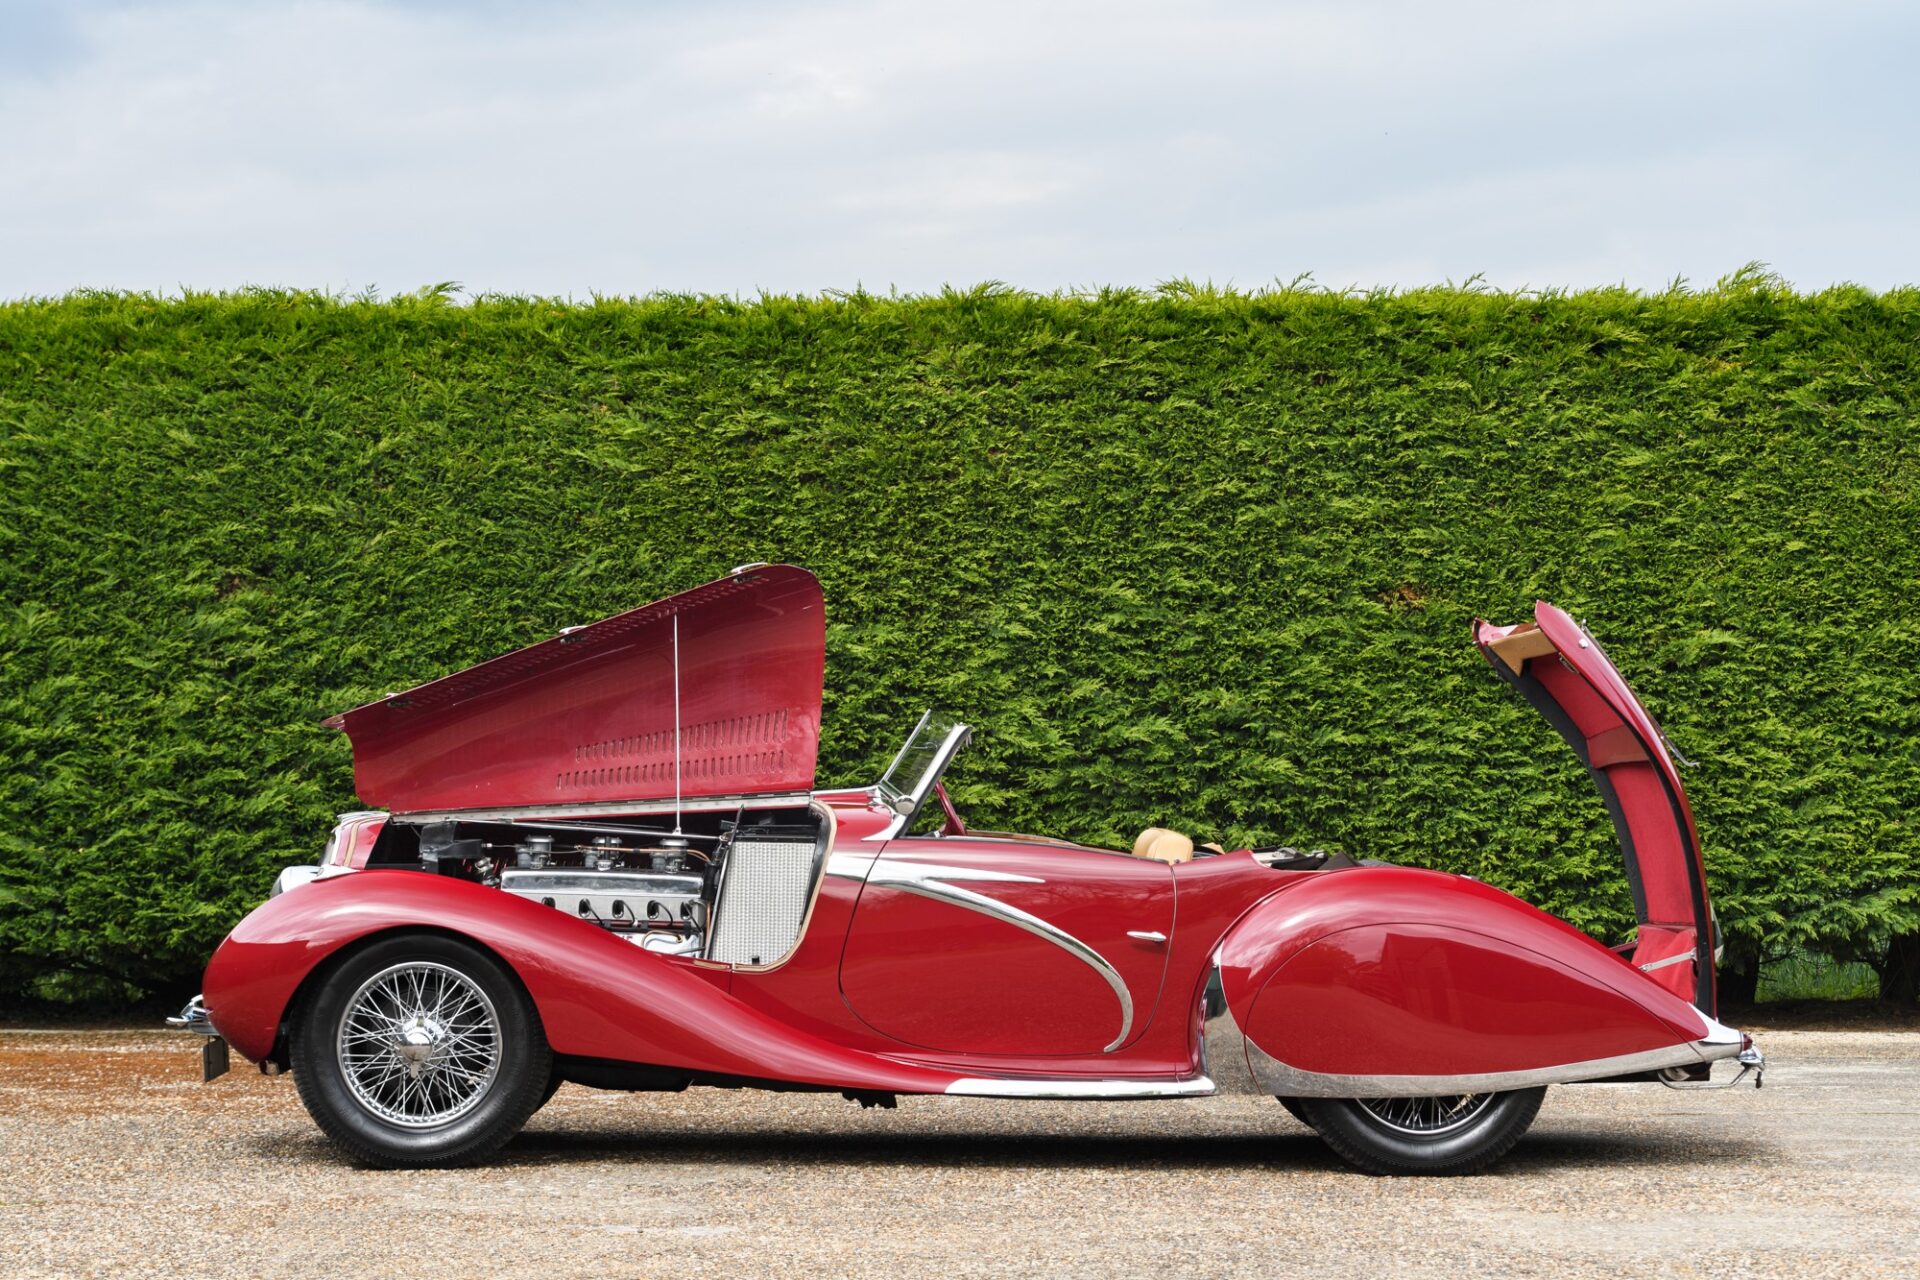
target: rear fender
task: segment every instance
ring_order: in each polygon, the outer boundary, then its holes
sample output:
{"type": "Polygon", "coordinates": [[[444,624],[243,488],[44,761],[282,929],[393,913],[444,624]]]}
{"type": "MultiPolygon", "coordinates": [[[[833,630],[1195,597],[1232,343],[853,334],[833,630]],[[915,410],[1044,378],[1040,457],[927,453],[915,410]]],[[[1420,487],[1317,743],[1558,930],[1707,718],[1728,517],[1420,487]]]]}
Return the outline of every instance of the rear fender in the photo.
{"type": "Polygon", "coordinates": [[[1407,868],[1362,868],[1328,873],[1266,900],[1243,917],[1223,940],[1219,954],[1219,986],[1251,1079],[1262,1091],[1287,1096],[1384,1096],[1521,1087],[1682,1067],[1738,1053],[1743,1039],[1631,967],[1620,956],[1563,922],[1495,888],[1467,878],[1407,868]]]}
{"type": "Polygon", "coordinates": [[[514,971],[533,1001],[556,1054],[677,1068],[696,1073],[894,1092],[941,1092],[958,1074],[915,1067],[818,1040],[745,1005],[686,962],[650,953],[590,923],[515,896],[463,881],[408,871],[370,871],[325,879],[272,899],[245,918],[216,952],[205,975],[205,998],[217,1031],[250,1060],[267,1059],[293,996],[318,966],[364,938],[413,927],[467,938],[495,953],[514,971]]]}

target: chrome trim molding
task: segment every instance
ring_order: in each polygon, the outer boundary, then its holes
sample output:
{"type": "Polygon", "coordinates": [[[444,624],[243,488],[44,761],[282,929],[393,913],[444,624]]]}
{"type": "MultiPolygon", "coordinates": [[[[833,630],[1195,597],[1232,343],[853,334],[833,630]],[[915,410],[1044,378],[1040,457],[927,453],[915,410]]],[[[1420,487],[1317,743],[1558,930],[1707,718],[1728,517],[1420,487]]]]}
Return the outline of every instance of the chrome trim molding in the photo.
{"type": "Polygon", "coordinates": [[[1042,884],[1046,881],[1035,877],[971,867],[855,855],[834,854],[828,860],[828,873],[853,879],[855,863],[866,864],[865,881],[871,885],[886,887],[982,914],[1017,927],[1056,946],[1083,962],[1107,983],[1120,1005],[1121,1023],[1117,1036],[1100,1051],[1110,1054],[1127,1041],[1135,1017],[1130,990],[1116,968],[1090,945],[1061,929],[1010,904],[958,886],[954,881],[1042,884]]]}
{"type": "Polygon", "coordinates": [[[963,1078],[948,1085],[944,1091],[946,1095],[994,1098],[1115,1100],[1204,1097],[1216,1093],[1214,1082],[1204,1075],[1175,1080],[1053,1078],[963,1078]]]}
{"type": "Polygon", "coordinates": [[[1732,1055],[1747,1042],[1747,1037],[1741,1032],[1704,1015],[1699,1014],[1706,1028],[1706,1033],[1699,1043],[1704,1046],[1711,1046],[1722,1051],[1703,1054],[1704,1059],[1711,1060],[1732,1055]]]}
{"type": "Polygon", "coordinates": [[[1252,1095],[1267,1093],[1255,1076],[1248,1059],[1248,1041],[1227,1006],[1220,975],[1220,956],[1216,950],[1200,1001],[1200,1030],[1197,1058],[1201,1075],[1213,1078],[1219,1094],[1252,1095]]]}
{"type": "Polygon", "coordinates": [[[1678,1067],[1689,1067],[1738,1054],[1742,1045],[1738,1039],[1728,1044],[1705,1040],[1647,1051],[1535,1069],[1463,1075],[1344,1075],[1304,1071],[1278,1060],[1249,1041],[1246,1048],[1253,1073],[1263,1090],[1276,1096],[1362,1098],[1501,1091],[1594,1080],[1678,1067]]]}
{"type": "Polygon", "coordinates": [[[1501,1091],[1601,1079],[1696,1065],[1742,1054],[1750,1040],[1743,1033],[1701,1015],[1707,1035],[1696,1041],[1661,1049],[1530,1070],[1449,1076],[1328,1074],[1300,1070],[1274,1057],[1246,1038],[1226,1004],[1220,973],[1220,954],[1216,951],[1201,999],[1201,1032],[1197,1055],[1201,1073],[1213,1079],[1220,1094],[1261,1094],[1284,1097],[1400,1097],[1501,1091]]]}
{"type": "Polygon", "coordinates": [[[1678,964],[1695,960],[1697,956],[1693,951],[1687,951],[1663,959],[1638,966],[1639,970],[1644,973],[1651,973],[1678,964]]]}
{"type": "Polygon", "coordinates": [[[283,869],[276,878],[269,892],[269,897],[276,897],[286,892],[305,886],[323,875],[328,868],[324,864],[289,866],[283,869]]]}
{"type": "Polygon", "coordinates": [[[845,879],[863,882],[876,859],[876,855],[853,854],[835,851],[829,853],[825,868],[825,875],[845,879]]]}

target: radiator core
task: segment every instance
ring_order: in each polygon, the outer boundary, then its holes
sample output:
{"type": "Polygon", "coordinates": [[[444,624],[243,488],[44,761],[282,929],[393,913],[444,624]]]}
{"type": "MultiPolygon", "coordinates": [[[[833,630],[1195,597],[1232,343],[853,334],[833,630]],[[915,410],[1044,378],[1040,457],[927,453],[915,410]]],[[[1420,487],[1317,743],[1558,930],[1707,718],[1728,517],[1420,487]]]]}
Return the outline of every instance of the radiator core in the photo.
{"type": "Polygon", "coordinates": [[[799,939],[812,892],[816,863],[816,841],[810,840],[744,838],[735,840],[727,854],[709,942],[708,958],[726,963],[748,965],[773,964],[786,956],[799,939]]]}

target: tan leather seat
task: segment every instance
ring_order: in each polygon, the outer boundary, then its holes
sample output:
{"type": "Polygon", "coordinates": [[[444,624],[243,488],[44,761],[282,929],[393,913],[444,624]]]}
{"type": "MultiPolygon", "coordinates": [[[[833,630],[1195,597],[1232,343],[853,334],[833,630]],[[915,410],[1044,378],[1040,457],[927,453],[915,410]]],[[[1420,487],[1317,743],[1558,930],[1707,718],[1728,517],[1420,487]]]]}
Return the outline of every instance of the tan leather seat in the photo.
{"type": "Polygon", "coordinates": [[[1165,828],[1149,827],[1142,831],[1137,838],[1132,850],[1132,856],[1160,861],[1169,864],[1185,863],[1193,858],[1195,845],[1190,837],[1180,832],[1165,828]]]}

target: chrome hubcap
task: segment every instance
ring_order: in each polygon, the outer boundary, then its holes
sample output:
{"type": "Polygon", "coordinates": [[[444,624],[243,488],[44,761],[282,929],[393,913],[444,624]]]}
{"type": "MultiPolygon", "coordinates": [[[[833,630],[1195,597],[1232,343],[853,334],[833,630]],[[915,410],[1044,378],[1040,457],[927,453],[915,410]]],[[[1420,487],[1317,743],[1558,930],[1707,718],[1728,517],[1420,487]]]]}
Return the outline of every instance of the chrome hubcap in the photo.
{"type": "Polygon", "coordinates": [[[1491,1093],[1428,1097],[1357,1099],[1357,1103],[1377,1125],[1401,1134],[1424,1138],[1438,1137],[1467,1127],[1491,1105],[1496,1095],[1491,1093]]]}
{"type": "Polygon", "coordinates": [[[466,975],[436,962],[410,962],[393,966],[370,977],[349,1000],[338,1031],[336,1051],[343,1077],[357,1101],[378,1118],[403,1127],[424,1128],[445,1124],[471,1111],[486,1095],[500,1067],[501,1035],[497,1013],[484,991],[466,975]]]}

